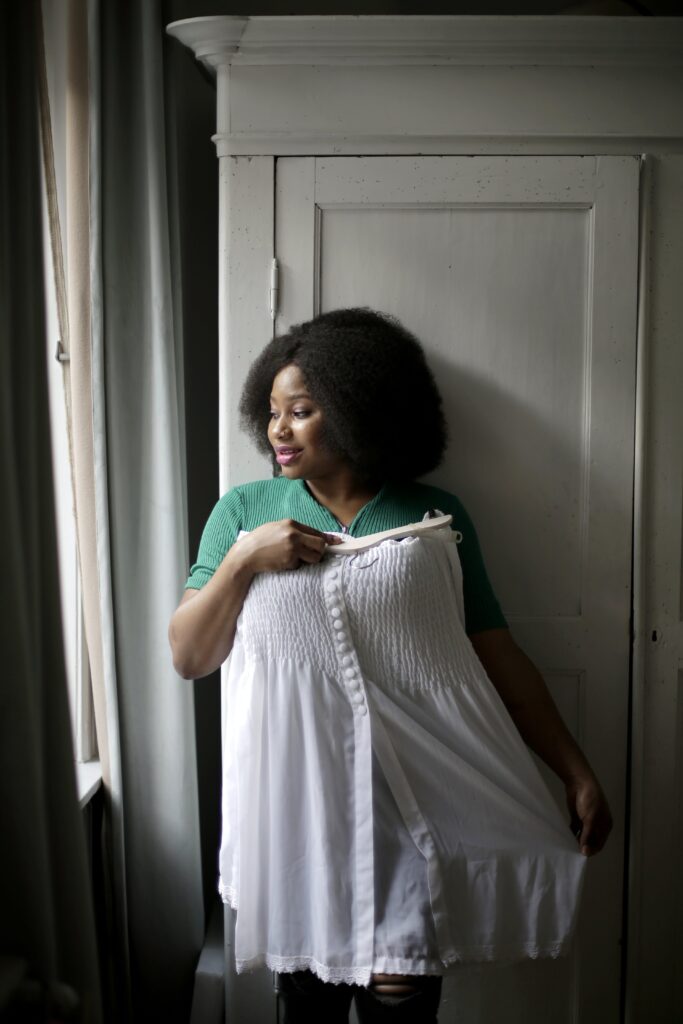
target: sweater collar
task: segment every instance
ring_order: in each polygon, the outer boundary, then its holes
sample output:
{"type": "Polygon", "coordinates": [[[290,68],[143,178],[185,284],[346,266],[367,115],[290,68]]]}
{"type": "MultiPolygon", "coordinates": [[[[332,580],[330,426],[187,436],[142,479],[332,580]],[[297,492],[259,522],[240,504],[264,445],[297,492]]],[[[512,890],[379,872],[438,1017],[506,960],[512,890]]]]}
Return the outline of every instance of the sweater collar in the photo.
{"type": "MultiPolygon", "coordinates": [[[[325,528],[332,532],[339,532],[339,522],[329,509],[317,500],[311,492],[303,479],[293,481],[299,488],[303,499],[306,504],[314,506],[318,514],[315,518],[320,519],[320,512],[330,525],[325,528]]],[[[360,508],[349,525],[347,533],[351,536],[355,536],[367,515],[371,513],[384,494],[387,485],[384,485],[367,503],[360,508]]]]}

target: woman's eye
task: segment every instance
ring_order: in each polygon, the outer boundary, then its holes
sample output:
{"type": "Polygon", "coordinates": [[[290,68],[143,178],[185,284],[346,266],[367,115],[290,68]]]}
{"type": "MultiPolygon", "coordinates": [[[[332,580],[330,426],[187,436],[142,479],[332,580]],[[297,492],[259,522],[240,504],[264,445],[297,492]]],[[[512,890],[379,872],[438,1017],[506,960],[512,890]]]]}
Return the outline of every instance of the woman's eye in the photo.
{"type": "Polygon", "coordinates": [[[304,409],[296,409],[293,414],[297,418],[304,418],[310,415],[310,410],[304,409]]]}
{"type": "Polygon", "coordinates": [[[275,411],[271,410],[270,409],[269,415],[269,419],[274,419],[276,418],[278,414],[275,411]]]}

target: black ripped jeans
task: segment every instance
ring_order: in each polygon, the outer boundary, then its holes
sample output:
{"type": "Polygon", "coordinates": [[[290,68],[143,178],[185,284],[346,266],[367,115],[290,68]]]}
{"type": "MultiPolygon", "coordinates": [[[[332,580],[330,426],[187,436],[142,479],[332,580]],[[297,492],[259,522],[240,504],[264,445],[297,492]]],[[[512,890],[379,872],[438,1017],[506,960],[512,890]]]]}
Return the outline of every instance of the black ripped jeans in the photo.
{"type": "Polygon", "coordinates": [[[326,983],[308,970],[276,974],[275,989],[279,996],[280,1024],[347,1024],[351,1003],[354,997],[359,1024],[437,1024],[437,1012],[441,995],[442,977],[437,975],[411,976],[410,981],[415,991],[398,994],[388,994],[376,991],[371,984],[368,988],[359,985],[326,983]]]}

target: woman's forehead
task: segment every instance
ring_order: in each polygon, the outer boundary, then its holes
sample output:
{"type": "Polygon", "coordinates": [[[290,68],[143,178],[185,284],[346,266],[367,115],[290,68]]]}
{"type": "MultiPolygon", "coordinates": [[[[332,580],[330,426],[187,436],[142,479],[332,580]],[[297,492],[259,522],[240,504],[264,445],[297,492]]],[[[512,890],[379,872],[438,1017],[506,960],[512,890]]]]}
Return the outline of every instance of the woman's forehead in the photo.
{"type": "Polygon", "coordinates": [[[273,379],[272,388],[272,397],[282,397],[290,399],[309,396],[309,392],[307,388],[305,380],[301,371],[296,365],[290,364],[282,369],[273,379]]]}

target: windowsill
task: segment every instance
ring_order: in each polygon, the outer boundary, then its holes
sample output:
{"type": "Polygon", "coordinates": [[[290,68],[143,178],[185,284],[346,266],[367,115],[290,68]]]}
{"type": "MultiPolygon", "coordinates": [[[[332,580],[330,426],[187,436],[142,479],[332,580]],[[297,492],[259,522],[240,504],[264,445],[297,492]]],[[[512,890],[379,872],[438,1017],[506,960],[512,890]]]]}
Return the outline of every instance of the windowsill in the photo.
{"type": "Polygon", "coordinates": [[[99,760],[93,760],[76,764],[77,785],[79,804],[80,808],[84,809],[101,785],[102,779],[101,766],[99,760]]]}

